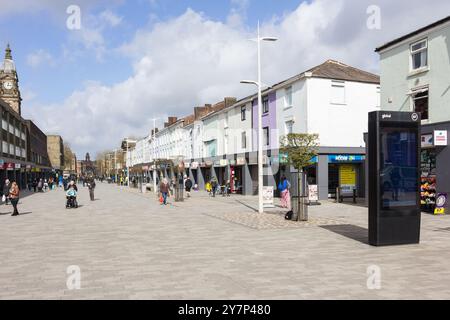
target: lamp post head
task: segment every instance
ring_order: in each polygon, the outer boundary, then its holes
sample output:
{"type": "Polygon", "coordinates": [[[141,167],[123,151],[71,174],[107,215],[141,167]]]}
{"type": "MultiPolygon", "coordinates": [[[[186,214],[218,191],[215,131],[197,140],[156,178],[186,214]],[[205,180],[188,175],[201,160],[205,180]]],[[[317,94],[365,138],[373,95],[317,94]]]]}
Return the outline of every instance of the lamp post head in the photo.
{"type": "Polygon", "coordinates": [[[259,85],[257,81],[247,80],[243,80],[239,82],[242,84],[252,84],[257,86],[259,85]]]}
{"type": "Polygon", "coordinates": [[[265,41],[274,42],[278,41],[278,38],[274,37],[264,37],[260,38],[261,41],[265,41]]]}

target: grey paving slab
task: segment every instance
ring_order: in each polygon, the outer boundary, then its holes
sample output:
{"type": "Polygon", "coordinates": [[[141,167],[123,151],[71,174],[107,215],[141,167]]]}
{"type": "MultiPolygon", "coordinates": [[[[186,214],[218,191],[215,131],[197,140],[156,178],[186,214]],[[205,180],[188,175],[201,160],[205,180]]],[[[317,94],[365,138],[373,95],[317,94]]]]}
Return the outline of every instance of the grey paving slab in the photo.
{"type": "Polygon", "coordinates": [[[379,248],[367,246],[367,208],[326,202],[319,206],[310,208],[310,223],[286,222],[279,208],[272,209],[264,216],[256,215],[257,199],[252,197],[211,198],[203,193],[193,193],[193,197],[182,203],[173,203],[166,207],[160,206],[155,196],[111,185],[99,183],[96,192],[97,201],[90,202],[87,189],[80,188],[79,202],[82,206],[76,210],[66,210],[63,190],[29,195],[21,200],[19,210],[25,214],[18,217],[10,217],[11,206],[0,206],[0,299],[445,299],[450,299],[450,271],[447,267],[450,261],[450,217],[423,215],[422,240],[421,245],[379,248]],[[381,273],[381,290],[367,289],[367,268],[372,265],[380,266],[381,273]],[[67,268],[72,265],[80,266],[81,274],[81,290],[69,290],[66,284],[68,277],[67,268]]]}

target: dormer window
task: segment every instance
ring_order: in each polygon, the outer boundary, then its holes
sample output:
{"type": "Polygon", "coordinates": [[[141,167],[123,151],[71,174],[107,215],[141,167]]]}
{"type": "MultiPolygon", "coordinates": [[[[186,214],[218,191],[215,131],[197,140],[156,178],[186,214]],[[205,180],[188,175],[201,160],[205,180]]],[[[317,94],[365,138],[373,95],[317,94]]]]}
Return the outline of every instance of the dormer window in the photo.
{"type": "Polygon", "coordinates": [[[411,51],[412,71],[423,69],[427,67],[428,67],[428,43],[427,38],[423,40],[419,41],[411,45],[410,50],[411,51]]]}

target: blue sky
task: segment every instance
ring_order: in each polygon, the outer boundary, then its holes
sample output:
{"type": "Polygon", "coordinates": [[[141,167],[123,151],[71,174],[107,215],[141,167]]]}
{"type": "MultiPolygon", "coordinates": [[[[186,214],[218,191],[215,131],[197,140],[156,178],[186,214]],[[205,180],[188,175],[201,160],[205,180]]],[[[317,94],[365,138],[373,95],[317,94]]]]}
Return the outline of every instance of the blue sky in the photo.
{"type": "Polygon", "coordinates": [[[421,0],[160,0],[0,0],[0,47],[4,48],[9,40],[19,74],[21,91],[24,99],[22,107],[24,117],[32,119],[47,134],[61,134],[77,153],[79,157],[89,151],[93,156],[98,151],[116,148],[122,138],[129,136],[146,136],[151,128],[150,118],[182,117],[191,114],[194,106],[218,102],[227,97],[241,98],[255,90],[238,82],[256,76],[256,48],[248,39],[255,36],[256,23],[260,19],[264,35],[279,37],[279,42],[263,46],[263,82],[273,84],[332,59],[375,73],[379,72],[379,58],[374,48],[397,37],[449,15],[450,4],[449,0],[433,0],[433,6],[421,0]],[[80,6],[82,26],[81,30],[70,30],[66,27],[67,7],[73,4],[80,6]],[[377,5],[381,12],[381,30],[367,29],[367,7],[377,5]]]}
{"type": "MultiPolygon", "coordinates": [[[[4,48],[8,40],[11,44],[13,53],[19,72],[22,89],[38,97],[41,103],[57,103],[69,95],[73,90],[81,90],[85,81],[99,81],[107,85],[111,85],[126,78],[132,74],[132,68],[129,58],[113,50],[132,38],[136,30],[147,27],[156,21],[162,21],[182,15],[189,8],[204,14],[214,20],[225,21],[233,8],[239,9],[239,5],[229,0],[162,0],[158,1],[144,0],[130,0],[108,6],[102,3],[87,7],[87,13],[82,5],[82,20],[84,15],[98,15],[107,9],[123,19],[119,28],[113,28],[104,32],[106,40],[107,54],[100,60],[96,59],[95,51],[80,47],[80,43],[74,43],[71,39],[71,33],[77,31],[70,31],[66,28],[64,19],[69,16],[62,7],[57,11],[48,11],[44,9],[36,12],[23,11],[9,15],[0,20],[0,34],[1,44],[4,48]],[[38,66],[32,67],[27,62],[29,55],[39,50],[43,50],[50,55],[53,62],[44,62],[38,66]],[[78,51],[76,59],[64,59],[64,49],[78,51]]],[[[294,9],[300,4],[298,0],[260,0],[249,1],[245,8],[246,13],[245,23],[251,26],[256,24],[258,20],[268,20],[275,16],[294,9]]],[[[77,4],[77,0],[69,3],[77,4]]]]}

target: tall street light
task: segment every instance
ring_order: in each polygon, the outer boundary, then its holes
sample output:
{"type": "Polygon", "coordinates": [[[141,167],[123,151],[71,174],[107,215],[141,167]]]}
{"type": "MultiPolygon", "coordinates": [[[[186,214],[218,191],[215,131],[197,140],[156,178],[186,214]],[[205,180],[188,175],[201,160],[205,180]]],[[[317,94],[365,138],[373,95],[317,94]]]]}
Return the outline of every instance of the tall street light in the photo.
{"type": "Polygon", "coordinates": [[[153,187],[155,195],[157,193],[156,174],[156,121],[160,119],[158,118],[154,118],[150,120],[154,121],[153,122],[153,132],[152,136],[153,144],[153,159],[154,163],[153,176],[153,187]]]}
{"type": "Polygon", "coordinates": [[[257,39],[255,40],[257,43],[258,59],[257,57],[258,71],[258,80],[256,81],[243,80],[241,83],[246,84],[252,84],[258,86],[258,139],[258,186],[259,208],[259,213],[264,213],[263,198],[263,140],[262,117],[262,92],[261,69],[261,41],[275,42],[279,39],[272,37],[260,37],[260,25],[258,21],[257,39]]]}

